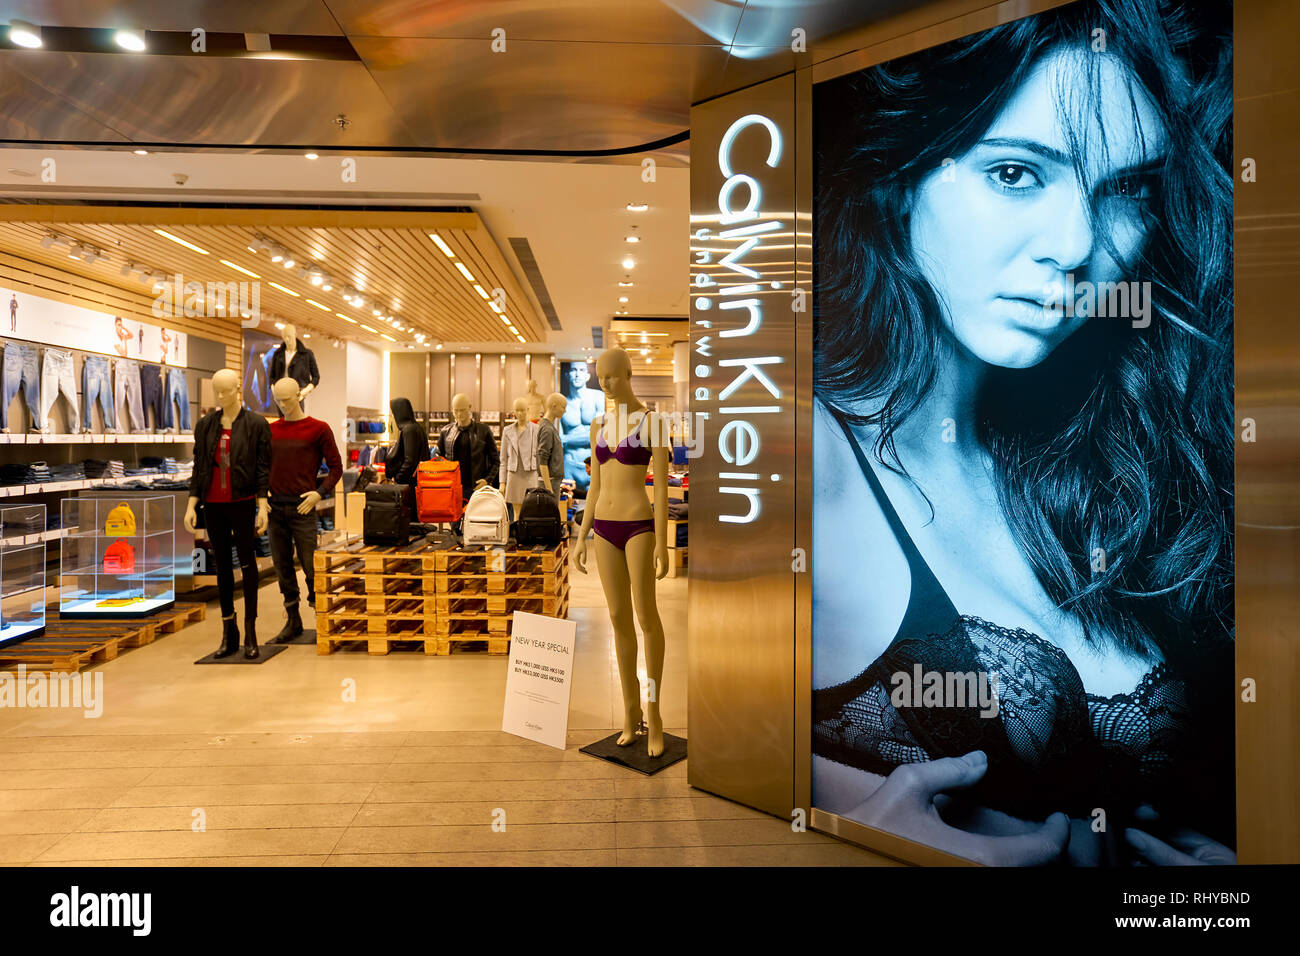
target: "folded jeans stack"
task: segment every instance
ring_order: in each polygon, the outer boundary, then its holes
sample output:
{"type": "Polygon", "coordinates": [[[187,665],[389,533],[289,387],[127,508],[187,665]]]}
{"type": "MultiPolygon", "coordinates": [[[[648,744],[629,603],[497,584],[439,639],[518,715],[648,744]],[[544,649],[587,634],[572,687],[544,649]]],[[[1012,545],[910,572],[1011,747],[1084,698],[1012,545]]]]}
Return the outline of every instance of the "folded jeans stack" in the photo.
{"type": "Polygon", "coordinates": [[[41,461],[37,461],[30,464],[31,483],[45,483],[53,480],[48,463],[41,461]]]}
{"type": "Polygon", "coordinates": [[[35,483],[31,466],[23,463],[5,463],[0,465],[0,485],[7,486],[35,483]]]}

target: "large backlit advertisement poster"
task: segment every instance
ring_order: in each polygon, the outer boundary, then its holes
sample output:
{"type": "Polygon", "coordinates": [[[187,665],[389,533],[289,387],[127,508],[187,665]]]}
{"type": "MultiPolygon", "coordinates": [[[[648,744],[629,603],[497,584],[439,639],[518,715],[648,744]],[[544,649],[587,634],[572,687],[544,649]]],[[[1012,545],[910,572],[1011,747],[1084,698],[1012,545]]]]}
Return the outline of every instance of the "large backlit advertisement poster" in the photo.
{"type": "Polygon", "coordinates": [[[593,420],[605,411],[605,399],[595,380],[594,365],[581,361],[560,362],[561,392],[567,400],[566,410],[560,421],[560,433],[564,451],[565,477],[573,480],[580,491],[585,492],[591,481],[586,466],[586,460],[590,455],[590,427],[593,420]]]}
{"type": "Polygon", "coordinates": [[[183,368],[187,365],[188,334],[159,325],[97,311],[6,288],[0,287],[0,337],[15,339],[62,348],[68,348],[183,368]]]}
{"type": "Polygon", "coordinates": [[[1233,345],[1231,4],[1212,0],[1072,4],[820,84],[814,89],[815,205],[812,803],[815,807],[965,858],[1002,865],[1153,865],[1234,861],[1233,345]]]}
{"type": "Polygon", "coordinates": [[[279,416],[279,412],[271,392],[270,372],[271,354],[283,342],[280,337],[244,328],[242,336],[243,378],[243,400],[245,405],[260,414],[279,416]]]}

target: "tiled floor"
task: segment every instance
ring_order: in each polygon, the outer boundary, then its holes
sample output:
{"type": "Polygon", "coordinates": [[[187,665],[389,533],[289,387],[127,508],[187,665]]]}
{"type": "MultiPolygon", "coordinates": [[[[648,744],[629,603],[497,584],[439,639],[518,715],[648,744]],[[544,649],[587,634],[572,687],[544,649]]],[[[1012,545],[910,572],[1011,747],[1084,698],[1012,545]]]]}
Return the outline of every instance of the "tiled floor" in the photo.
{"type": "MultiPolygon", "coordinates": [[[[218,644],[219,615],[213,605],[206,621],[103,665],[104,711],[96,720],[70,709],[0,709],[0,863],[11,865],[891,865],[891,861],[814,833],[794,833],[788,823],[687,786],[685,761],[649,778],[579,753],[577,748],[606,735],[622,721],[617,669],[598,577],[574,572],[570,613],[579,633],[570,716],[569,748],[563,752],[499,732],[506,658],[466,653],[443,658],[396,652],[382,658],[347,651],[320,658],[310,646],[294,646],[261,666],[192,666],[218,644]],[[355,683],[355,701],[343,700],[348,683],[355,683]]],[[[685,725],[685,578],[659,582],[659,605],[670,637],[662,709],[670,731],[689,738],[685,725]]],[[[269,584],[260,593],[264,640],[283,623],[278,590],[269,584]]]]}

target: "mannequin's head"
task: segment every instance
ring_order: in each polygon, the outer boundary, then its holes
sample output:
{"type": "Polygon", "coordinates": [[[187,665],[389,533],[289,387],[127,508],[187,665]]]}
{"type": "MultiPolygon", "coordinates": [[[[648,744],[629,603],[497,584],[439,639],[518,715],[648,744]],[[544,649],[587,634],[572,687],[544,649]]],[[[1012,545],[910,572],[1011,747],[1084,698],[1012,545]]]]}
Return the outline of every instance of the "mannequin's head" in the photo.
{"type": "Polygon", "coordinates": [[[282,331],[282,338],[285,345],[286,349],[292,351],[296,349],[297,343],[296,327],[291,323],[286,323],[282,331]]]}
{"type": "Polygon", "coordinates": [[[222,369],[215,373],[212,380],[214,397],[218,405],[228,412],[237,408],[241,403],[241,380],[238,372],[230,369],[222,369]]]}
{"type": "Polygon", "coordinates": [[[567,400],[561,393],[555,392],[547,396],[545,404],[546,417],[551,420],[558,420],[565,413],[567,406],[567,400]]]}
{"type": "Polygon", "coordinates": [[[276,404],[286,418],[296,415],[300,409],[299,395],[301,387],[295,379],[288,377],[284,377],[274,383],[272,387],[272,393],[276,404]]]}
{"type": "Polygon", "coordinates": [[[461,393],[453,396],[451,409],[453,417],[458,427],[464,428],[468,426],[472,419],[472,405],[468,395],[461,393]]]}
{"type": "Polygon", "coordinates": [[[526,391],[528,396],[540,395],[537,381],[529,378],[526,383],[526,391]]]}
{"type": "Polygon", "coordinates": [[[528,422],[528,400],[524,397],[519,397],[514,400],[513,407],[514,418],[517,425],[522,426],[528,422]]]}
{"type": "Polygon", "coordinates": [[[596,373],[601,389],[607,397],[626,403],[636,402],[635,396],[631,388],[632,365],[630,357],[626,351],[620,348],[605,350],[598,358],[596,364],[596,373]]]}

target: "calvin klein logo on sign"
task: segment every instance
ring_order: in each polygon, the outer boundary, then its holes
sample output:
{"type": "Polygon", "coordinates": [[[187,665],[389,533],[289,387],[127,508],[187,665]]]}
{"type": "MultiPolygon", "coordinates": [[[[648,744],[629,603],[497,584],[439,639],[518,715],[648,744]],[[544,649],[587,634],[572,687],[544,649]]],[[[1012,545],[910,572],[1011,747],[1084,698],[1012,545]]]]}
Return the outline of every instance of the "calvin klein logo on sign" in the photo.
{"type": "Polygon", "coordinates": [[[51,898],[50,925],[56,927],[129,927],[135,936],[148,936],[151,931],[151,893],[82,893],[75,884],[68,893],[56,893],[51,898]]]}
{"type": "MultiPolygon", "coordinates": [[[[718,221],[722,231],[701,228],[694,231],[696,266],[713,265],[714,254],[723,250],[704,248],[705,241],[714,240],[729,244],[714,270],[716,276],[698,269],[692,282],[698,292],[693,304],[698,312],[707,312],[717,306],[717,319],[695,319],[695,326],[712,334],[696,335],[693,346],[698,359],[714,359],[714,351],[735,345],[741,356],[715,359],[717,368],[733,370],[731,381],[717,393],[719,414],[726,418],[718,433],[718,449],[724,461],[736,470],[719,472],[719,493],[744,499],[733,514],[723,505],[717,520],[726,523],[750,524],[761,515],[761,473],[749,469],[761,451],[761,435],[753,417],[781,413],[782,392],[763,369],[784,362],[782,356],[745,354],[744,342],[723,341],[749,338],[761,329],[764,320],[762,292],[782,289],[781,281],[763,281],[761,257],[764,242],[790,241],[780,217],[763,212],[763,188],[756,176],[733,170],[733,152],[737,136],[750,126],[761,126],[767,133],[769,147],[764,163],[774,169],[780,162],[783,146],[780,130],[769,117],[750,113],[734,121],[723,136],[718,151],[718,167],[725,181],[718,194],[718,221]],[[748,384],[751,395],[761,388],[753,399],[736,395],[748,384]]],[[[694,400],[707,402],[713,397],[708,386],[696,387],[694,400]]],[[[712,374],[712,365],[702,362],[693,368],[701,379],[712,374]]],[[[779,481],[780,475],[770,475],[770,481],[779,481]]]]}

